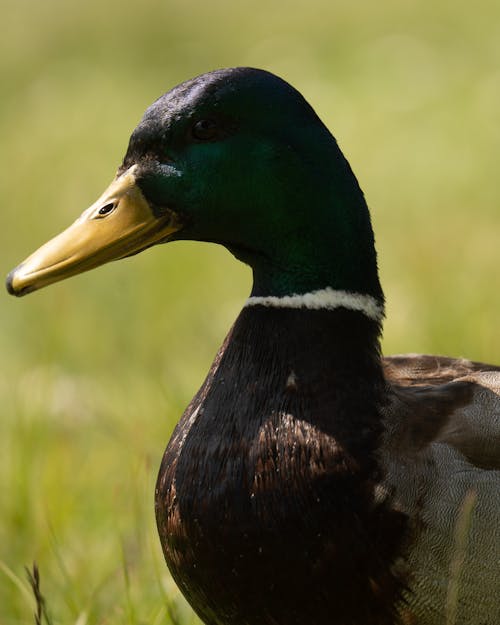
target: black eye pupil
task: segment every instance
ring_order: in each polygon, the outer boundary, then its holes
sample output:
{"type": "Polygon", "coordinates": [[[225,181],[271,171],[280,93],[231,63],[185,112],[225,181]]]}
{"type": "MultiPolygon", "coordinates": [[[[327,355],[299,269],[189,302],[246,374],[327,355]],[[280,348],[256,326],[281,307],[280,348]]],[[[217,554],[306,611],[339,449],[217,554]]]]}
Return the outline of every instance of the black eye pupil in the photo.
{"type": "Polygon", "coordinates": [[[114,205],[113,203],[109,203],[99,209],[98,214],[101,215],[105,215],[112,211],[114,207],[114,205]]]}
{"type": "Polygon", "coordinates": [[[203,140],[207,140],[214,139],[217,134],[217,125],[216,121],[209,119],[203,119],[196,122],[193,127],[193,135],[196,139],[203,140]]]}

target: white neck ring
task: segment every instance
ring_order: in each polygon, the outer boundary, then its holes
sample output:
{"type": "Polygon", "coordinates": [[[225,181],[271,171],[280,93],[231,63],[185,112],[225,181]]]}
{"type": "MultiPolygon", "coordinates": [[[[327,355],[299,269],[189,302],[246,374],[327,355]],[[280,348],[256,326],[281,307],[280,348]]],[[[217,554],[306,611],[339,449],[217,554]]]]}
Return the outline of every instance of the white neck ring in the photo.
{"type": "Polygon", "coordinates": [[[361,312],[374,321],[380,322],[384,317],[384,307],[382,303],[373,296],[340,290],[336,290],[328,286],[327,288],[306,293],[279,297],[275,296],[252,296],[245,302],[245,307],[257,306],[261,306],[273,308],[286,308],[318,310],[332,310],[340,308],[361,312]]]}

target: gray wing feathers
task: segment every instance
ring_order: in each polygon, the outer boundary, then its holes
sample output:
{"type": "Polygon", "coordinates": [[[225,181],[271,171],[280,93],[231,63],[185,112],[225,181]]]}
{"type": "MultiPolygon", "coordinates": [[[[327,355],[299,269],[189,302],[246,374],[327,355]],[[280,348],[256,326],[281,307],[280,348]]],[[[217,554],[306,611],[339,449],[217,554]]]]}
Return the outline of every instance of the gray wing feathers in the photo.
{"type": "Polygon", "coordinates": [[[419,625],[500,625],[500,368],[467,361],[429,357],[401,356],[385,360],[390,400],[382,409],[386,425],[385,439],[381,449],[381,458],[386,470],[386,488],[394,494],[395,504],[407,513],[411,520],[411,530],[405,556],[409,577],[408,605],[415,615],[419,625]]]}

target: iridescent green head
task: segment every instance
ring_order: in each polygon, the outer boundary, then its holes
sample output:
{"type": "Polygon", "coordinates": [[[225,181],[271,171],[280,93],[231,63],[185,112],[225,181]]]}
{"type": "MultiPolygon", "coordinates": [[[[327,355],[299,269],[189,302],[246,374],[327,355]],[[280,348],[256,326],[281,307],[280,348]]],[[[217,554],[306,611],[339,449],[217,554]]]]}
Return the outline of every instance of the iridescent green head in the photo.
{"type": "Polygon", "coordinates": [[[332,135],[297,90],[269,72],[248,68],[233,68],[207,73],[175,87],[150,106],[132,135],[123,163],[110,187],[70,228],[41,248],[8,276],[9,291],[19,295],[110,260],[130,255],[157,243],[185,239],[219,242],[254,269],[253,295],[283,295],[304,293],[328,287],[366,294],[382,299],[368,209],[358,183],[332,135]]]}

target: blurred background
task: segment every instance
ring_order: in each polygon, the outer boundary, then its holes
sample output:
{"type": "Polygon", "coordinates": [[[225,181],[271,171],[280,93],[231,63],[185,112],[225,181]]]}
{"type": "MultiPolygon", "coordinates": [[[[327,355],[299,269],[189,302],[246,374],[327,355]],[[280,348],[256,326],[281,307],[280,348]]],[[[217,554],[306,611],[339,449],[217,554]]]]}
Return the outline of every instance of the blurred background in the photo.
{"type": "MultiPolygon", "coordinates": [[[[269,69],[285,78],[304,94],[337,138],[358,177],[372,211],[382,279],[388,302],[384,352],[433,352],[495,362],[500,360],[499,314],[500,138],[500,6],[497,0],[447,0],[321,1],[142,0],[132,5],[116,0],[2,0],[0,131],[2,212],[1,268],[4,274],[41,244],[76,218],[106,188],[123,156],[129,136],[147,106],[164,91],[194,75],[223,66],[248,65],[269,69]]],[[[39,562],[42,590],[53,624],[187,624],[196,622],[168,575],[157,540],[153,507],[154,484],[163,449],[180,414],[201,383],[215,353],[250,290],[250,272],[223,249],[203,244],[175,243],[77,277],[18,301],[4,294],[0,306],[0,625],[32,624],[33,603],[23,566],[39,562]]]]}

